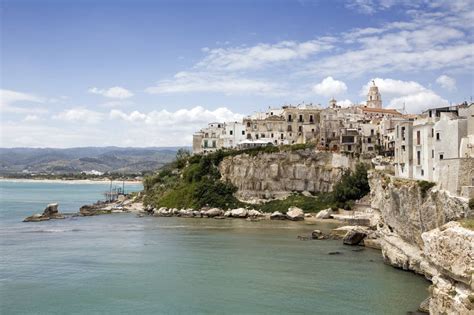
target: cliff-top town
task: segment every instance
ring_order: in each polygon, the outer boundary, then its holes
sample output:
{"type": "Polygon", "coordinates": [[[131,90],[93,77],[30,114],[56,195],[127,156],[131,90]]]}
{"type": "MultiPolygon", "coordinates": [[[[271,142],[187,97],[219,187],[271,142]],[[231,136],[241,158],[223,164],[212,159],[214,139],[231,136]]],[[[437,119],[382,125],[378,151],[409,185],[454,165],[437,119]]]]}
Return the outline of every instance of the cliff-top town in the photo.
{"type": "Polygon", "coordinates": [[[474,130],[474,103],[432,108],[417,115],[403,113],[396,109],[383,108],[381,94],[374,81],[368,91],[366,104],[341,107],[334,98],[330,100],[327,109],[317,105],[282,106],[245,117],[241,122],[213,122],[193,135],[193,154],[205,154],[221,149],[239,149],[256,147],[314,143],[317,150],[335,152],[368,159],[383,156],[397,177],[431,181],[437,183],[439,187],[466,198],[474,198],[474,130]]]}

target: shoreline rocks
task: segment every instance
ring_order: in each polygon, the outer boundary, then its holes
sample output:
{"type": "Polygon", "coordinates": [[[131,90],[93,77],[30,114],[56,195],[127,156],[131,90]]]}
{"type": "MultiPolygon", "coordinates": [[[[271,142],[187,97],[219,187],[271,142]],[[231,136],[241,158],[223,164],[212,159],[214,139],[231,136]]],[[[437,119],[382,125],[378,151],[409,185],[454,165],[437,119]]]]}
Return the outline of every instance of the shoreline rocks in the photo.
{"type": "Polygon", "coordinates": [[[46,221],[52,219],[63,219],[66,217],[58,211],[59,204],[58,206],[58,203],[52,203],[47,205],[42,214],[34,214],[24,219],[23,222],[35,222],[46,221]]]}

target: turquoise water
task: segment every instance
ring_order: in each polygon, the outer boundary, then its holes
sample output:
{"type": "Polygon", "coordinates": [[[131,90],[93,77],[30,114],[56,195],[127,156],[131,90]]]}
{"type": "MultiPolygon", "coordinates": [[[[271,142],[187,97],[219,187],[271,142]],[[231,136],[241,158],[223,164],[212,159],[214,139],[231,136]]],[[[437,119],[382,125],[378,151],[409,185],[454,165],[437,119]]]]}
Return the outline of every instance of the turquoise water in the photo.
{"type": "Polygon", "coordinates": [[[119,214],[32,223],[20,222],[24,217],[43,209],[48,202],[58,201],[63,212],[76,211],[80,205],[100,199],[102,191],[107,190],[107,184],[13,183],[0,181],[1,192],[0,223],[1,264],[0,271],[0,314],[7,314],[290,314],[402,314],[415,309],[427,295],[428,282],[419,276],[384,265],[379,251],[368,249],[358,252],[338,241],[298,241],[295,236],[308,233],[315,228],[330,229],[331,225],[310,225],[299,222],[288,222],[170,218],[138,217],[127,214],[119,214]],[[342,255],[327,255],[338,250],[342,255]]]}

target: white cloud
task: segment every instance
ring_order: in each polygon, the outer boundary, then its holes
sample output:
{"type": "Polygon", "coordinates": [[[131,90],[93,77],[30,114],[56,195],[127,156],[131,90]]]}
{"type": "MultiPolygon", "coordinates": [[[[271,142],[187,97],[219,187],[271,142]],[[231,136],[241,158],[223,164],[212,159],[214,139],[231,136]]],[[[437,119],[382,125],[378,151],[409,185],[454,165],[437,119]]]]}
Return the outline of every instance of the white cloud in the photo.
{"type": "Polygon", "coordinates": [[[25,93],[9,90],[0,89],[0,108],[1,112],[18,113],[33,113],[46,112],[45,108],[36,107],[23,107],[12,105],[15,103],[44,103],[45,99],[32,94],[25,93]]]}
{"type": "Polygon", "coordinates": [[[321,95],[328,97],[332,96],[336,96],[346,92],[347,88],[346,84],[342,81],[336,80],[332,78],[334,77],[328,76],[319,83],[313,86],[313,90],[316,94],[321,95]]]}
{"type": "Polygon", "coordinates": [[[348,99],[343,100],[337,101],[337,105],[342,107],[345,108],[352,106],[354,103],[348,99]]]}
{"type": "MultiPolygon", "coordinates": [[[[388,107],[400,110],[404,107],[408,113],[419,113],[427,108],[440,107],[448,104],[448,101],[444,99],[433,91],[414,81],[406,81],[390,79],[377,78],[373,79],[379,88],[384,104],[388,103],[388,107]]],[[[372,84],[372,80],[363,86],[360,92],[360,96],[366,96],[369,88],[372,84]]]]}
{"type": "Polygon", "coordinates": [[[208,54],[202,61],[197,64],[197,67],[221,71],[231,71],[249,69],[257,69],[269,64],[285,62],[296,59],[304,59],[316,53],[331,49],[332,47],[330,38],[326,37],[318,40],[311,40],[303,42],[289,41],[282,41],[275,44],[267,44],[261,43],[251,47],[239,47],[211,49],[207,48],[202,51],[208,54]]]}
{"type": "Polygon", "coordinates": [[[279,87],[275,84],[259,80],[242,78],[232,75],[222,75],[200,72],[178,72],[172,80],[163,80],[158,82],[155,86],[147,88],[146,92],[153,94],[179,93],[196,92],[217,92],[230,95],[233,94],[258,94],[269,95],[278,93],[279,87]]]}
{"type": "Polygon", "coordinates": [[[442,87],[447,90],[452,91],[456,90],[456,80],[453,78],[446,75],[441,75],[436,79],[436,83],[437,83],[442,87]]]}
{"type": "Polygon", "coordinates": [[[80,108],[74,108],[63,111],[52,117],[53,119],[66,121],[71,122],[83,122],[89,124],[93,124],[101,122],[104,118],[104,114],[102,113],[79,107],[80,108]]]}
{"type": "Polygon", "coordinates": [[[138,111],[133,111],[128,114],[120,110],[114,109],[110,111],[110,118],[115,119],[120,119],[129,122],[140,122],[151,125],[178,128],[184,127],[188,128],[191,124],[195,127],[202,127],[210,122],[216,121],[220,122],[239,121],[244,117],[244,115],[232,112],[232,111],[225,107],[221,107],[214,110],[209,110],[197,105],[196,107],[189,109],[180,109],[174,112],[166,111],[168,110],[152,111],[146,114],[138,111]]]}
{"type": "Polygon", "coordinates": [[[444,99],[431,90],[427,90],[420,92],[395,98],[390,101],[389,107],[397,109],[401,109],[405,106],[407,112],[412,113],[419,113],[429,108],[439,107],[444,106],[449,104],[447,100],[444,99]]]}
{"type": "Polygon", "coordinates": [[[34,122],[39,120],[39,117],[36,115],[28,115],[22,120],[25,122],[34,122]]]}
{"type": "Polygon", "coordinates": [[[125,99],[130,97],[134,95],[133,93],[122,87],[117,86],[106,89],[99,89],[95,87],[89,89],[88,91],[89,93],[101,95],[105,97],[119,99],[125,99]]]}
{"type": "Polygon", "coordinates": [[[407,95],[416,93],[427,90],[426,88],[417,82],[413,81],[404,81],[400,80],[377,78],[375,78],[366,83],[362,88],[360,92],[360,96],[366,96],[369,90],[369,87],[373,84],[372,81],[377,85],[382,96],[387,95],[391,96],[396,95],[407,95]]]}

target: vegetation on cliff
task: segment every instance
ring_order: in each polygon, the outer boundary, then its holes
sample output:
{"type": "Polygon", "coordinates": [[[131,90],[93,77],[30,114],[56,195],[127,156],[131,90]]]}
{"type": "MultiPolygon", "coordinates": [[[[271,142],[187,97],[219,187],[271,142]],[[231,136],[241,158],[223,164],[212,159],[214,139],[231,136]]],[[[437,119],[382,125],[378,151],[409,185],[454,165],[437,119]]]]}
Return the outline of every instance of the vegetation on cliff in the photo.
{"type": "Polygon", "coordinates": [[[280,211],[285,212],[290,206],[296,206],[308,212],[317,212],[325,208],[336,207],[350,208],[354,201],[362,197],[369,192],[367,176],[367,167],[361,164],[357,166],[354,172],[347,171],[343,176],[340,182],[335,185],[332,193],[319,194],[315,196],[304,196],[296,193],[283,200],[273,200],[260,205],[248,205],[238,200],[234,194],[238,189],[229,182],[222,181],[218,166],[225,157],[243,154],[255,155],[280,151],[290,151],[306,149],[311,145],[296,145],[292,146],[275,147],[272,146],[242,150],[223,151],[219,150],[212,154],[191,156],[186,150],[179,150],[175,160],[161,169],[158,173],[145,177],[144,182],[145,196],[144,200],[145,204],[155,207],[180,208],[190,208],[199,209],[203,207],[218,207],[224,209],[248,206],[266,212],[280,211]]]}

